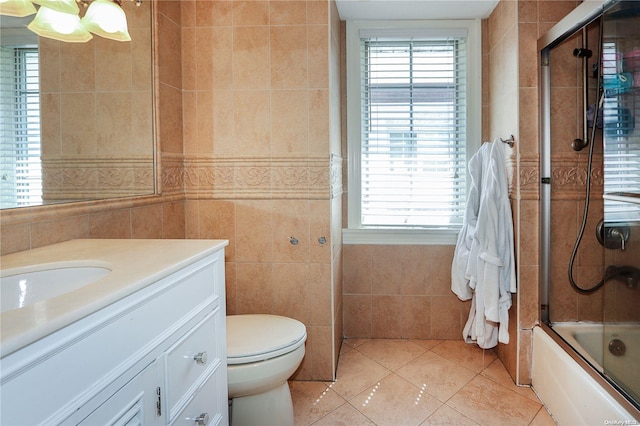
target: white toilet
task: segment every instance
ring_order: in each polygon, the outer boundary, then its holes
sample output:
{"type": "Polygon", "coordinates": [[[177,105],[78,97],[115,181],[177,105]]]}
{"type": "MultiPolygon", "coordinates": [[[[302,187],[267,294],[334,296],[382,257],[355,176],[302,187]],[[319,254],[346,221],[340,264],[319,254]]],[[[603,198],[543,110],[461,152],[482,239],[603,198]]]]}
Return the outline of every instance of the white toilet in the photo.
{"type": "Polygon", "coordinates": [[[281,316],[261,314],[227,315],[227,362],[229,399],[231,399],[230,422],[232,426],[293,426],[294,422],[292,401],[287,380],[298,368],[305,354],[306,329],[304,324],[296,320],[281,316]]]}

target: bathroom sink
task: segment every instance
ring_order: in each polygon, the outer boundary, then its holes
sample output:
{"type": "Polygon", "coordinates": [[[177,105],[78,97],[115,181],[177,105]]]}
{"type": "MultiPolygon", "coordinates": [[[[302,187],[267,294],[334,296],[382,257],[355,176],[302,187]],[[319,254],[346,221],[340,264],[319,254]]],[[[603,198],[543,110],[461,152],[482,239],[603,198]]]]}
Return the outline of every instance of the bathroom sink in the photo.
{"type": "Polygon", "coordinates": [[[65,294],[97,281],[112,271],[107,267],[103,266],[87,265],[84,261],[80,264],[71,262],[63,262],[27,268],[19,268],[2,271],[0,278],[0,313],[34,304],[41,301],[65,294]]]}

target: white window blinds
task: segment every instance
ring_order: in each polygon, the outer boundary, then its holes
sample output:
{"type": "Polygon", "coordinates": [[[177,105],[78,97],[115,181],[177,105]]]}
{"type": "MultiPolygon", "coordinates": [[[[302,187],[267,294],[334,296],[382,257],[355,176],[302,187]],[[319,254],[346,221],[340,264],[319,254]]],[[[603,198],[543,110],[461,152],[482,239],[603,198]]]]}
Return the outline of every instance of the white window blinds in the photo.
{"type": "Polygon", "coordinates": [[[607,222],[640,222],[640,138],[636,129],[640,123],[636,123],[635,117],[640,117],[640,106],[630,86],[625,86],[618,81],[627,78],[634,78],[629,74],[620,73],[619,47],[615,42],[603,42],[603,71],[605,82],[605,95],[603,108],[604,146],[604,193],[613,196],[605,200],[605,217],[607,222]],[[625,199],[633,202],[616,200],[616,198],[625,199]]]}
{"type": "Polygon", "coordinates": [[[0,189],[0,207],[5,208],[42,204],[42,176],[40,160],[40,110],[38,48],[15,48],[1,47],[0,52],[0,189]]]}
{"type": "Polygon", "coordinates": [[[360,37],[361,101],[361,226],[369,227],[455,228],[461,226],[466,196],[467,96],[467,66],[466,37],[360,37]]]}

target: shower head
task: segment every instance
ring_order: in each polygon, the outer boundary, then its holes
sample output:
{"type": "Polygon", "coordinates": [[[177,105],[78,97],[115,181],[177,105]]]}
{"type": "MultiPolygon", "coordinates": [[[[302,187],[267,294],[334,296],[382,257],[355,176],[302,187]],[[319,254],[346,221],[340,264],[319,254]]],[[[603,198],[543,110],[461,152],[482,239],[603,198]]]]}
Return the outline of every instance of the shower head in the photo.
{"type": "Polygon", "coordinates": [[[592,50],[584,48],[575,48],[573,51],[573,56],[577,58],[590,58],[593,54],[592,50]]]}

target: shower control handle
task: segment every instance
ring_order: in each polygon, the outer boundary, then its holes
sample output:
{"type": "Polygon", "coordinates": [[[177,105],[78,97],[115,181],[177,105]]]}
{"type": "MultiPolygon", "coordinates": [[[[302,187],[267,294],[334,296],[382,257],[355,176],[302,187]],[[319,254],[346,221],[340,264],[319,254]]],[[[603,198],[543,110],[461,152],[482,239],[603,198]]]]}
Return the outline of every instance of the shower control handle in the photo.
{"type": "Polygon", "coordinates": [[[623,232],[618,228],[612,228],[609,235],[615,238],[619,238],[621,247],[620,248],[623,252],[625,249],[625,244],[626,238],[623,232]]]}
{"type": "Polygon", "coordinates": [[[624,251],[626,248],[626,244],[630,236],[630,227],[623,224],[617,223],[605,223],[604,219],[601,219],[596,226],[596,235],[597,239],[602,246],[608,249],[620,249],[624,251]]]}

